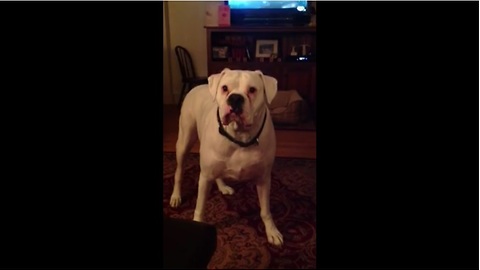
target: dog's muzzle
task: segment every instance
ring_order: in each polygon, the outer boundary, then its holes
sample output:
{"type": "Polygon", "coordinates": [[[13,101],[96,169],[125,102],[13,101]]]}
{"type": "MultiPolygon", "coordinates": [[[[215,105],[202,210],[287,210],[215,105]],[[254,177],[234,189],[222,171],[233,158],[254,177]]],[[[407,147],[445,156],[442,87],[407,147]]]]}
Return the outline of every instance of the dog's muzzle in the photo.
{"type": "Polygon", "coordinates": [[[245,101],[243,96],[238,94],[232,94],[228,97],[227,102],[227,104],[230,105],[231,109],[231,112],[235,113],[236,115],[240,115],[243,111],[243,107],[244,101],[245,101]]]}

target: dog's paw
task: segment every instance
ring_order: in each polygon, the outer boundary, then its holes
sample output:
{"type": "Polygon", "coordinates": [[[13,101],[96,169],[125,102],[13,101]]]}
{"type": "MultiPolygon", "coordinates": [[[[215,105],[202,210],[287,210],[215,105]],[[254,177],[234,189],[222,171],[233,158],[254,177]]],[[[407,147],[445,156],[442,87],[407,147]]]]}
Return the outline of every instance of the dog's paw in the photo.
{"type": "Polygon", "coordinates": [[[269,243],[275,246],[280,247],[283,245],[283,237],[281,233],[279,232],[277,228],[270,228],[272,229],[267,229],[266,232],[267,239],[269,243]]]}
{"type": "Polygon", "coordinates": [[[173,194],[171,196],[170,202],[170,206],[173,208],[177,208],[181,203],[181,196],[173,194]]]}
{"type": "Polygon", "coordinates": [[[234,189],[226,185],[222,185],[224,186],[219,186],[218,188],[220,192],[224,195],[233,195],[234,193],[234,189]]]}

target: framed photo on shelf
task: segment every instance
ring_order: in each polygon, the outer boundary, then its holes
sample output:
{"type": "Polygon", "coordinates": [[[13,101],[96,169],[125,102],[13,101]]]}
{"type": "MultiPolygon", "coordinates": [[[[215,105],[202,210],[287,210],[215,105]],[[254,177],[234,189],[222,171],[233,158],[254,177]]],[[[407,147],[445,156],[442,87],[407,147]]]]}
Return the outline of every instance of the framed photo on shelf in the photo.
{"type": "Polygon", "coordinates": [[[257,40],[256,43],[256,50],[255,57],[258,58],[270,58],[272,54],[278,54],[278,40],[257,40]]]}
{"type": "Polygon", "coordinates": [[[224,60],[228,58],[228,46],[222,46],[220,47],[212,47],[212,58],[216,60],[224,60]]]}

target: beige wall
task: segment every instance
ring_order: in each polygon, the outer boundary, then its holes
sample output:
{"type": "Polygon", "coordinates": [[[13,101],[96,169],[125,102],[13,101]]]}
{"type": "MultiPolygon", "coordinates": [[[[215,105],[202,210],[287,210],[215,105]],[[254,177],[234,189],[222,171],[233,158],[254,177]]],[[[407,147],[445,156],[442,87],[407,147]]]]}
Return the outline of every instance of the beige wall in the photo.
{"type": "Polygon", "coordinates": [[[164,28],[163,45],[164,61],[163,65],[164,91],[163,95],[164,99],[164,104],[177,104],[182,86],[180,72],[174,49],[178,45],[185,47],[191,53],[196,71],[198,76],[207,76],[207,57],[205,21],[205,10],[207,5],[218,4],[223,4],[225,1],[210,1],[206,2],[196,1],[164,1],[164,28]]]}
{"type": "MultiPolygon", "coordinates": [[[[164,3],[165,18],[164,27],[164,61],[168,61],[164,65],[164,104],[170,104],[177,102],[182,87],[180,71],[174,50],[175,46],[179,45],[184,47],[189,51],[192,56],[197,75],[202,76],[207,76],[207,61],[206,38],[206,31],[204,27],[205,16],[204,18],[206,4],[211,2],[204,2],[168,1],[164,3]],[[171,78],[170,85],[166,85],[165,78],[171,78]]],[[[219,1],[220,4],[224,2],[219,1]]]]}

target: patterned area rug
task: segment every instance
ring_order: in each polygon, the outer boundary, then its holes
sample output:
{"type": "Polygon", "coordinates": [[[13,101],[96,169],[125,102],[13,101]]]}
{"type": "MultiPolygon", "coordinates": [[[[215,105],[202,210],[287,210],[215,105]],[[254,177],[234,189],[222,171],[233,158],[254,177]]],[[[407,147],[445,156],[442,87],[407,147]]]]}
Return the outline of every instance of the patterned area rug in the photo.
{"type": "MultiPolygon", "coordinates": [[[[271,211],[277,226],[284,238],[284,244],[282,248],[276,248],[266,242],[265,229],[260,217],[260,211],[256,189],[254,183],[225,182],[236,190],[234,196],[222,195],[214,184],[206,205],[205,221],[216,226],[217,230],[217,249],[208,267],[210,269],[263,269],[267,268],[316,269],[316,160],[281,158],[276,158],[272,174],[271,197],[271,211]]],[[[169,199],[173,189],[174,175],[176,163],[174,153],[163,153],[164,167],[163,179],[164,183],[163,208],[165,215],[175,218],[186,219],[192,219],[196,203],[199,171],[199,154],[190,154],[187,159],[182,188],[182,205],[176,209],[169,207],[169,199]]]]}

